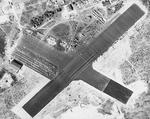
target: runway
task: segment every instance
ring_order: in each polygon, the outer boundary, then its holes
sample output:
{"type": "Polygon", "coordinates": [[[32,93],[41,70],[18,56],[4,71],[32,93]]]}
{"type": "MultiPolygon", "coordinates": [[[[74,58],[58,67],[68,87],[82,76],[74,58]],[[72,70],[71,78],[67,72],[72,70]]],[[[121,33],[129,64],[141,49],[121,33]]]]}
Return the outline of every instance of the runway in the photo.
{"type": "Polygon", "coordinates": [[[39,112],[52,100],[65,88],[69,85],[70,82],[78,78],[88,83],[96,88],[101,91],[115,98],[125,104],[133,92],[129,90],[113,81],[105,76],[98,74],[91,70],[93,70],[90,66],[93,61],[109,49],[115,41],[117,41],[119,37],[123,35],[132,25],[144,15],[144,12],[136,5],[134,4],[130,7],[113,22],[110,26],[94,39],[93,40],[88,46],[84,46],[84,48],[82,48],[81,52],[77,53],[72,60],[68,62],[68,63],[58,75],[56,78],[49,83],[42,89],[30,100],[23,106],[24,110],[30,114],[33,117],[39,112]],[[95,79],[90,79],[93,78],[95,79]]]}

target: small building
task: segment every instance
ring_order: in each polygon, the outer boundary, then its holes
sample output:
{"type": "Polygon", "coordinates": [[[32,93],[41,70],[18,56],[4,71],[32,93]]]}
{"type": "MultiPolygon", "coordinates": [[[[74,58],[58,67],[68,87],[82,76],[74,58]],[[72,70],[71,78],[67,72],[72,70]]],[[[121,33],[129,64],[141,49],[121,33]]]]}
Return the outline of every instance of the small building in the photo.
{"type": "Polygon", "coordinates": [[[22,68],[23,64],[15,59],[13,59],[10,64],[11,67],[14,72],[16,73],[22,68]]]}
{"type": "Polygon", "coordinates": [[[103,1],[102,2],[103,6],[107,6],[112,4],[111,3],[110,0],[105,0],[103,1]]]}
{"type": "Polygon", "coordinates": [[[75,10],[74,9],[74,8],[72,4],[68,4],[68,6],[67,6],[69,11],[75,10]]]}

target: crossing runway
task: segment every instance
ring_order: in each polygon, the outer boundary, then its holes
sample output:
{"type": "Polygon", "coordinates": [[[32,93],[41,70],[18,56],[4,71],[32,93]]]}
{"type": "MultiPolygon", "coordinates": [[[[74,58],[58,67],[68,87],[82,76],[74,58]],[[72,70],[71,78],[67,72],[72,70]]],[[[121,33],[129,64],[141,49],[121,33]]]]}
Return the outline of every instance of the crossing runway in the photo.
{"type": "Polygon", "coordinates": [[[119,37],[123,35],[134,23],[144,15],[144,12],[136,5],[134,4],[130,7],[118,18],[104,31],[94,39],[93,40],[89,45],[89,46],[85,47],[85,51],[84,48],[81,53],[78,54],[64,67],[62,72],[53,80],[49,83],[42,89],[31,99],[23,106],[24,110],[33,117],[45,107],[51,100],[55,98],[55,96],[62,91],[65,87],[69,85],[70,82],[76,78],[82,79],[86,82],[98,89],[98,90],[103,91],[107,94],[115,98],[125,104],[131,95],[132,93],[133,92],[114,82],[110,79],[100,74],[96,74],[92,69],[88,69],[90,64],[98,57],[108,50],[108,49],[114,42],[118,40],[119,37]],[[120,90],[116,89],[119,88],[120,90]]]}

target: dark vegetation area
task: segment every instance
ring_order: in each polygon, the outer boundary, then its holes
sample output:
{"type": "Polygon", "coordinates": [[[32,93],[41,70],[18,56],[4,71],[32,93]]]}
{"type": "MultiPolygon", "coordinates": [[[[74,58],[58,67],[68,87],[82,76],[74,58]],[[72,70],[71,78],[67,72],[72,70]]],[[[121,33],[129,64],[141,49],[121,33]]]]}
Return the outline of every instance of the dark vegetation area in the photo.
{"type": "Polygon", "coordinates": [[[3,77],[6,72],[3,68],[0,72],[0,79],[3,77]]]}
{"type": "Polygon", "coordinates": [[[4,57],[5,55],[5,49],[6,43],[5,38],[6,34],[1,30],[3,29],[0,29],[0,53],[1,57],[4,57]]]}
{"type": "Polygon", "coordinates": [[[5,38],[2,36],[0,36],[0,54],[3,58],[5,55],[5,45],[6,47],[5,38]]]}
{"type": "Polygon", "coordinates": [[[141,0],[143,4],[149,8],[150,8],[150,5],[149,7],[150,3],[150,0],[141,0]]]}
{"type": "Polygon", "coordinates": [[[30,21],[30,24],[35,27],[38,27],[42,25],[46,19],[52,19],[57,12],[61,12],[62,10],[62,8],[58,8],[54,10],[47,10],[40,16],[33,17],[30,21]]]}

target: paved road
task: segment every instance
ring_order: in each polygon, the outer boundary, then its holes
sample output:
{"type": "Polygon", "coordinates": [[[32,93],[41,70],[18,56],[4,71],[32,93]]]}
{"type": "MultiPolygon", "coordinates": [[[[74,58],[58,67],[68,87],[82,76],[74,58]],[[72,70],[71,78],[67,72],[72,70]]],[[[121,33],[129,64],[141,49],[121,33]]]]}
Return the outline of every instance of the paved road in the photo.
{"type": "MultiPolygon", "coordinates": [[[[88,47],[84,46],[81,50],[75,57],[75,58],[70,61],[59,75],[42,89],[30,100],[22,107],[33,117],[53,99],[54,99],[56,95],[62,91],[66,86],[68,86],[71,81],[79,77],[80,79],[81,75],[79,75],[83,72],[89,71],[87,69],[90,63],[91,63],[98,57],[108,50],[109,47],[125,32],[145,13],[136,5],[133,5],[123,14],[102,33],[96,38],[92,41],[88,47]]],[[[95,74],[90,74],[96,77],[93,77],[95,81],[92,81],[84,79],[84,81],[85,81],[100,90],[103,91],[109,95],[110,95],[110,91],[109,90],[114,87],[111,87],[115,84],[117,83],[112,83],[112,81],[106,77],[102,75],[95,74]],[[108,83],[111,82],[111,84],[108,83]],[[98,79],[96,78],[99,77],[98,79]],[[105,85],[100,85],[103,84],[105,85]]],[[[115,94],[111,96],[125,103],[128,98],[124,98],[124,96],[130,95],[132,93],[125,94],[117,97],[117,96],[118,95],[114,96],[116,93],[112,93],[115,94]]],[[[120,90],[119,94],[123,93],[120,90]]],[[[125,87],[124,89],[124,93],[126,91],[125,87]]],[[[88,76],[83,76],[84,78],[88,76]]]]}

